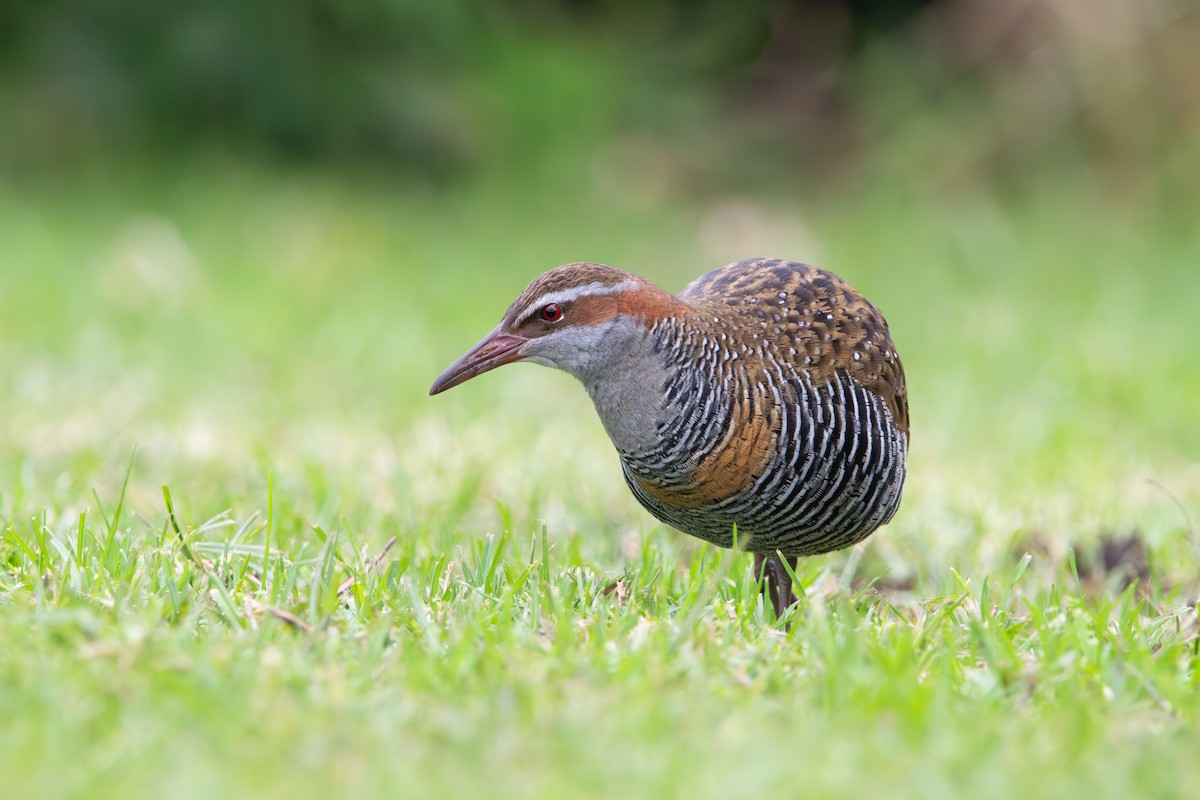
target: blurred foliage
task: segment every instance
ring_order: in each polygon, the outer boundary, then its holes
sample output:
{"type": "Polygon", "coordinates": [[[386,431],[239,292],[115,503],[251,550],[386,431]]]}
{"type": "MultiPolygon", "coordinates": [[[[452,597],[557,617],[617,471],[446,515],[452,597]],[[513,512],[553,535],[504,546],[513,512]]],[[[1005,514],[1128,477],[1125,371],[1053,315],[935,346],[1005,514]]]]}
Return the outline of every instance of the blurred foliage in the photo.
{"type": "Polygon", "coordinates": [[[529,0],[498,5],[480,0],[251,3],[217,0],[199,4],[166,4],[143,0],[67,0],[34,4],[2,0],[0,12],[0,101],[8,110],[0,160],[10,173],[74,165],[100,155],[210,146],[296,158],[362,162],[439,180],[483,169],[536,170],[548,150],[584,161],[615,142],[616,154],[680,179],[685,190],[771,179],[836,181],[895,168],[900,178],[944,188],[982,183],[1011,186],[1046,169],[1077,168],[1099,191],[1160,197],[1167,212],[1192,192],[1200,121],[1200,16],[1190,0],[1111,0],[1101,3],[1049,0],[997,3],[986,0],[857,0],[639,3],[592,0],[529,0]]]}
{"type": "Polygon", "coordinates": [[[652,61],[641,47],[678,34],[683,38],[672,59],[681,72],[692,73],[753,58],[767,34],[770,3],[755,1],[736,11],[730,3],[702,3],[685,16],[679,9],[606,8],[588,3],[524,2],[501,6],[476,0],[347,2],[343,0],[261,3],[218,0],[201,4],[165,4],[143,0],[81,1],[38,4],[5,2],[2,48],[11,105],[20,111],[15,132],[39,160],[53,161],[64,151],[132,144],[166,146],[216,139],[299,157],[371,157],[439,174],[485,159],[494,149],[511,150],[535,130],[565,129],[587,138],[600,118],[609,121],[651,106],[638,96],[615,98],[608,86],[635,86],[634,75],[652,61]],[[620,49],[631,59],[600,64],[597,47],[611,55],[620,49]],[[565,102],[580,95],[592,99],[587,105],[565,102]],[[623,24],[639,33],[626,39],[623,24]]]}

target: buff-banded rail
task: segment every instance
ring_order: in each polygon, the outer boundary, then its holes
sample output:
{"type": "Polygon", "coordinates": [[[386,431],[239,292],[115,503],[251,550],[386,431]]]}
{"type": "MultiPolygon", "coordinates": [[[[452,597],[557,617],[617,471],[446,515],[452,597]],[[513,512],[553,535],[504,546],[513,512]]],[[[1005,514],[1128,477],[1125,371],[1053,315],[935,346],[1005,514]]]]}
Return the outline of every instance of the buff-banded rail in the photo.
{"type": "Polygon", "coordinates": [[[815,267],[783,260],[751,258],[703,274],[675,297],[643,277],[609,266],[584,262],[559,266],[534,279],[507,310],[497,328],[445,370],[429,390],[435,395],[501,365],[523,360],[563,370],[581,380],[619,456],[626,482],[638,501],[661,522],[714,544],[754,552],[756,578],[778,617],[795,599],[791,579],[800,557],[829,552],[858,543],[891,519],[899,504],[906,471],[909,419],[904,372],[884,317],[872,303],[835,274],[815,267]]]}

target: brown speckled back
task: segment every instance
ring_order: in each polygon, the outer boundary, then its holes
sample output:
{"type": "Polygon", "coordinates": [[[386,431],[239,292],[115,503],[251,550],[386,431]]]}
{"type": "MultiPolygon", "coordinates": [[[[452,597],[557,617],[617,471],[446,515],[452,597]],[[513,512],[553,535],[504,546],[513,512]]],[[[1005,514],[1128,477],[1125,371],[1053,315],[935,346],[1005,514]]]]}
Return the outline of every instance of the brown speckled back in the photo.
{"type": "Polygon", "coordinates": [[[771,259],[748,259],[714,270],[693,281],[680,292],[679,297],[703,315],[721,318],[728,328],[738,328],[753,335],[780,358],[792,361],[798,369],[809,371],[815,381],[827,382],[837,370],[844,370],[863,386],[881,397],[888,406],[897,425],[906,435],[910,429],[904,369],[895,351],[885,318],[871,302],[834,273],[805,264],[771,259]]]}

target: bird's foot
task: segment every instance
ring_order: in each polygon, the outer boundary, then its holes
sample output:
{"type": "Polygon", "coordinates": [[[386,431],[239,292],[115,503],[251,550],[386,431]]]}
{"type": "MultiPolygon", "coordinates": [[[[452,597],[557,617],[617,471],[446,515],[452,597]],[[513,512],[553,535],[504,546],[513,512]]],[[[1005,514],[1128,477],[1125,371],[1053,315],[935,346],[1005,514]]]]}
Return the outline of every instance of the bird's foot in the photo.
{"type": "MultiPolygon", "coordinates": [[[[786,609],[798,600],[793,589],[793,582],[783,558],[778,555],[768,555],[755,552],[754,573],[761,584],[761,590],[774,609],[777,620],[781,617],[786,609]]],[[[786,558],[793,574],[798,567],[798,557],[786,558]]]]}

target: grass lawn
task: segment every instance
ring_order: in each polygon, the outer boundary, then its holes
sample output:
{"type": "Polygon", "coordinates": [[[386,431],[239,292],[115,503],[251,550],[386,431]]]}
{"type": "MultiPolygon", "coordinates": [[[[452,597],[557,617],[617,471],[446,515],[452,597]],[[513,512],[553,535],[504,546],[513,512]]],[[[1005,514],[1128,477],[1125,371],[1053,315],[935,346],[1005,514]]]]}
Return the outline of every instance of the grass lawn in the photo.
{"type": "Polygon", "coordinates": [[[668,198],[594,182],[521,186],[494,175],[443,190],[368,177],[309,173],[216,160],[12,182],[0,188],[0,792],[7,797],[277,797],[384,796],[657,797],[1195,797],[1200,785],[1200,538],[1200,233],[1153,208],[1102,200],[1085,182],[1050,182],[1005,202],[983,194],[941,195],[894,180],[820,199],[668,198]],[[567,376],[528,366],[507,368],[433,399],[425,395],[438,370],[490,329],[528,278],[560,262],[596,259],[634,270],[676,290],[703,271],[752,254],[816,261],[846,276],[887,313],[909,376],[913,429],[906,499],[893,523],[859,548],[801,564],[804,599],[788,631],[768,621],[750,576],[750,557],[711,549],[655,524],[626,491],[612,450],[582,390],[567,376]]]}

